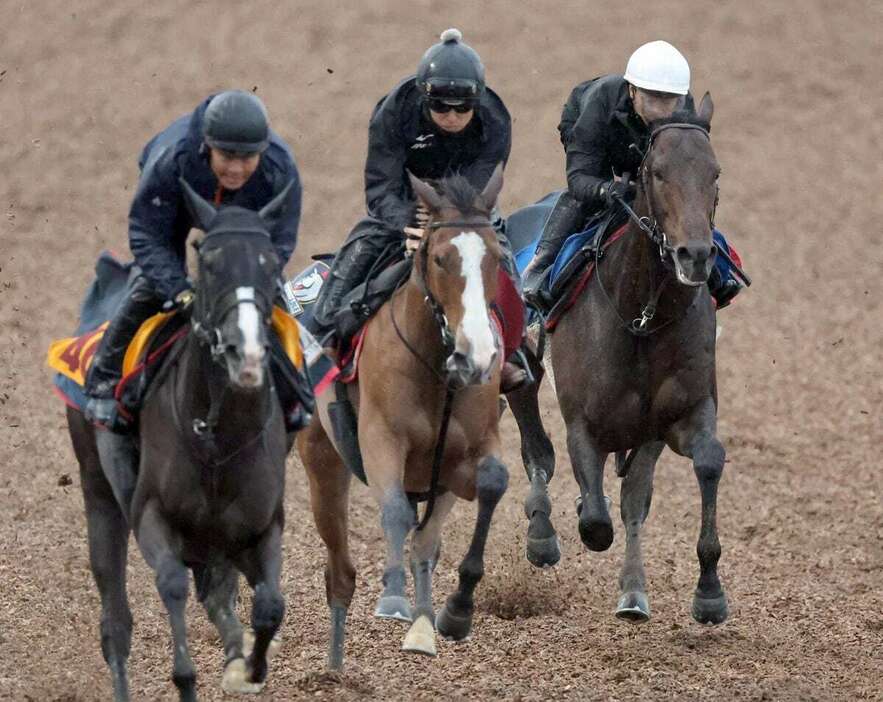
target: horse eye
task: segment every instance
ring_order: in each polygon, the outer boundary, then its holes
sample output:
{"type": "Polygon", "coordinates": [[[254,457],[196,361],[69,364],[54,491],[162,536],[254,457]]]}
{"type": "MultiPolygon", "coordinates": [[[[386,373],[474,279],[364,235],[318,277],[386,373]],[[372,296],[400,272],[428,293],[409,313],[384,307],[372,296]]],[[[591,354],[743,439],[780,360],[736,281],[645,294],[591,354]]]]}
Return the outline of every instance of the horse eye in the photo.
{"type": "Polygon", "coordinates": [[[440,255],[436,255],[432,258],[434,258],[434,263],[438,266],[442,268],[444,268],[445,262],[445,258],[440,255]]]}

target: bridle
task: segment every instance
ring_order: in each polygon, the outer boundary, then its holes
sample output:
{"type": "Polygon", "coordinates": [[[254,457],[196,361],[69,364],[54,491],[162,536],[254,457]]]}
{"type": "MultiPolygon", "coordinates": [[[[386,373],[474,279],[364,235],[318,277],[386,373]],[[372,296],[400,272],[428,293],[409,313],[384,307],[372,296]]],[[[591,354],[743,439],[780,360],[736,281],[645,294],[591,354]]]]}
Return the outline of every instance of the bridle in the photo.
{"type": "MultiPolygon", "coordinates": [[[[648,180],[648,160],[657,136],[662,132],[669,129],[695,130],[703,133],[710,141],[710,135],[707,129],[697,124],[681,122],[675,122],[662,125],[653,130],[650,136],[648,146],[643,155],[638,171],[648,210],[648,215],[640,216],[621,198],[616,198],[627,214],[658,248],[660,257],[663,261],[667,256],[675,254],[675,249],[669,244],[665,233],[660,226],[654,211],[652,194],[648,180]]],[[[719,195],[719,190],[716,185],[715,201],[710,220],[711,228],[714,229],[714,221],[719,195]]]]}
{"type": "MultiPolygon", "coordinates": [[[[648,214],[640,217],[623,198],[616,196],[615,200],[624,210],[629,217],[657,248],[660,260],[668,271],[666,264],[670,257],[673,262],[676,250],[668,241],[666,234],[660,225],[653,206],[653,195],[648,179],[648,161],[657,137],[661,132],[670,129],[697,130],[710,140],[710,135],[707,129],[697,124],[682,122],[672,122],[658,127],[651,132],[647,148],[643,155],[638,169],[638,173],[645,198],[648,214]]],[[[661,324],[651,328],[649,324],[654,319],[661,295],[671,275],[665,274],[659,283],[654,286],[651,273],[651,286],[654,290],[649,301],[642,308],[640,316],[628,321],[622,317],[603,285],[598,264],[602,247],[598,246],[595,252],[596,277],[603,294],[626,330],[634,336],[645,337],[657,332],[675,321],[674,317],[661,324]]],[[[710,227],[714,230],[714,220],[719,194],[717,184],[714,205],[710,218],[710,227]]],[[[640,150],[633,144],[633,148],[640,150]]]]}
{"type": "MultiPolygon", "coordinates": [[[[441,338],[445,360],[454,352],[456,340],[442,305],[433,294],[429,288],[427,280],[429,242],[427,236],[418,248],[415,263],[417,270],[416,282],[438,328],[441,338]]],[[[442,383],[447,385],[448,381],[443,371],[436,368],[425,359],[421,355],[405,337],[399,327],[394,314],[394,305],[390,305],[390,311],[394,328],[399,338],[413,356],[442,383]]],[[[467,227],[475,229],[493,228],[493,224],[489,219],[482,221],[453,220],[430,222],[424,228],[430,231],[446,228],[467,227]]],[[[407,278],[402,284],[406,284],[407,278]]]]}
{"type": "MultiPolygon", "coordinates": [[[[456,388],[446,376],[444,367],[440,370],[435,367],[421,355],[406,338],[397,324],[394,309],[394,299],[389,305],[392,324],[400,340],[414,357],[445,386],[445,395],[440,423],[432,462],[430,488],[427,499],[427,506],[416,529],[421,532],[432,517],[439,486],[441,467],[450,417],[456,388]]],[[[417,269],[416,281],[440,333],[444,354],[443,358],[447,359],[454,352],[456,341],[443,307],[430,290],[427,281],[429,238],[425,235],[415,258],[417,269]]],[[[476,229],[494,228],[489,219],[484,221],[449,220],[428,223],[424,228],[429,231],[445,228],[468,227],[476,229]]]]}
{"type": "MultiPolygon", "coordinates": [[[[252,302],[257,307],[261,320],[266,324],[271,317],[273,300],[272,295],[254,286],[250,286],[253,293],[251,298],[243,298],[236,291],[243,286],[239,284],[228,284],[210,298],[206,295],[197,294],[195,301],[195,312],[192,323],[193,333],[200,342],[209,348],[212,360],[220,364],[227,350],[220,327],[228,313],[242,302],[252,302]]],[[[203,262],[205,242],[210,236],[216,236],[225,232],[219,232],[208,236],[204,240],[198,252],[201,266],[203,262]]],[[[260,232],[263,236],[267,236],[265,232],[260,232]]]]}
{"type": "MultiPolygon", "coordinates": [[[[241,293],[242,284],[233,283],[225,286],[211,298],[197,290],[195,301],[195,313],[191,322],[193,334],[201,346],[208,347],[213,365],[222,366],[229,346],[224,340],[221,330],[221,325],[229,312],[241,303],[254,303],[264,325],[268,325],[272,315],[273,295],[255,286],[249,286],[252,291],[252,297],[243,297],[241,293]]],[[[217,392],[213,384],[209,384],[210,401],[208,414],[205,419],[195,418],[192,423],[193,432],[202,442],[209,455],[216,455],[215,431],[220,418],[220,411],[230,387],[229,378],[225,372],[221,391],[217,392]]],[[[274,403],[267,393],[270,410],[267,420],[261,430],[231,454],[212,461],[215,467],[225,463],[263,436],[273,416],[274,403]]],[[[212,235],[207,235],[198,251],[201,267],[204,263],[205,241],[212,235]]],[[[269,357],[268,353],[264,362],[268,363],[269,357]]],[[[267,381],[273,383],[271,374],[267,381]]],[[[266,232],[258,232],[266,237],[266,232]]]]}

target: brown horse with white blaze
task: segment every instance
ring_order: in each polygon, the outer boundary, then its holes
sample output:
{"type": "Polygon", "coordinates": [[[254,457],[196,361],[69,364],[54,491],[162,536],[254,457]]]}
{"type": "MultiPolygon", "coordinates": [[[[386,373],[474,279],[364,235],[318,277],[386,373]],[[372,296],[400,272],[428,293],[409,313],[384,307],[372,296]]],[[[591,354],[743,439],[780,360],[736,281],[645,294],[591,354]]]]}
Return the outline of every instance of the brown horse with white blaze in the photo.
{"type": "MultiPolygon", "coordinates": [[[[507,488],[508,472],[500,459],[499,410],[499,378],[503,349],[489,309],[496,293],[501,252],[489,217],[502,186],[502,167],[498,167],[480,194],[462,176],[442,180],[437,189],[411,176],[414,192],[431,214],[410,278],[371,319],[363,340],[358,381],[347,387],[358,418],[358,436],[367,482],[380,508],[387,549],[384,588],[375,616],[414,621],[403,643],[403,650],[436,655],[434,624],[443,636],[463,640],[471,630],[474,590],[483,573],[483,557],[493,511],[507,488]],[[442,525],[457,498],[478,501],[478,513],[471,545],[459,569],[459,586],[435,619],[432,598],[432,574],[438,558],[442,525]],[[412,540],[410,566],[416,587],[413,613],[405,595],[404,544],[415,525],[417,501],[428,494],[430,514],[417,529],[412,540]],[[449,420],[436,471],[432,470],[442,424],[449,420]]],[[[348,494],[351,475],[336,449],[328,414],[328,398],[319,398],[317,420],[298,437],[297,445],[309,477],[314,518],[329,555],[326,570],[327,599],[332,618],[329,668],[342,668],[345,618],[355,589],[355,573],[347,543],[348,494]]]]}

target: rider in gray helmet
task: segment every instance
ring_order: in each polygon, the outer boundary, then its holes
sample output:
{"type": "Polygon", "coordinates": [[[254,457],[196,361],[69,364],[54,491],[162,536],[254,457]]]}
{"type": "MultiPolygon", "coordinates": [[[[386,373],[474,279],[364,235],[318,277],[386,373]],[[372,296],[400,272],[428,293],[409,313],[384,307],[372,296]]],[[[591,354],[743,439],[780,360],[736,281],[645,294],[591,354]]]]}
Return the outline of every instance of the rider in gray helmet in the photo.
{"type": "MultiPolygon", "coordinates": [[[[430,47],[419,62],[416,74],[406,78],[378,102],[371,116],[365,174],[365,188],[368,216],[356,225],[335,258],[331,273],[323,287],[315,308],[313,328],[327,347],[337,344],[334,318],[345,295],[362,282],[384,252],[402,246],[413,252],[420,243],[427,214],[418,207],[407,175],[409,171],[422,180],[436,180],[455,173],[465,176],[478,191],[484,188],[498,163],[506,163],[511,147],[511,118],[500,97],[486,86],[484,67],[478,54],[464,42],[458,29],[449,29],[442,34],[439,42],[430,47]]],[[[526,378],[524,371],[508,363],[504,369],[504,387],[514,387],[526,378]]],[[[512,276],[518,276],[507,248],[504,264],[512,276]]]]}
{"type": "Polygon", "coordinates": [[[271,233],[282,266],[289,260],[295,246],[301,207],[301,190],[298,170],[288,145],[270,129],[266,108],[256,94],[232,89],[204,100],[193,112],[178,119],[148,142],[139,158],[141,176],[129,213],[129,242],[138,272],[116,314],[106,330],[86,378],[86,417],[112,429],[125,429],[117,413],[114,391],[121,374],[124,355],[130,340],[144,320],[163,309],[187,308],[193,296],[186,269],[185,243],[193,222],[184,200],[179,178],[184,178],[199,195],[218,206],[229,204],[259,210],[294,180],[287,207],[271,233]]]}

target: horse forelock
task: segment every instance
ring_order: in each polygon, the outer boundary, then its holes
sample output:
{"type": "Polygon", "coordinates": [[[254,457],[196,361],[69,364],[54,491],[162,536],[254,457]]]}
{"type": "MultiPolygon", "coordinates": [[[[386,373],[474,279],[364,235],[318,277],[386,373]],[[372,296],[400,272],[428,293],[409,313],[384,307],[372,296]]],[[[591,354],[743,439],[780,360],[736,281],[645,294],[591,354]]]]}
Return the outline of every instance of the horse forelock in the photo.
{"type": "Polygon", "coordinates": [[[699,127],[710,133],[710,123],[700,118],[694,110],[679,110],[667,117],[656,120],[649,123],[648,128],[651,134],[664,126],[675,124],[687,124],[699,127]]]}
{"type": "Polygon", "coordinates": [[[436,190],[452,208],[456,209],[463,215],[489,215],[489,210],[485,203],[481,200],[480,193],[465,176],[458,174],[441,179],[436,185],[436,190]]]}
{"type": "Polygon", "coordinates": [[[264,235],[268,240],[271,236],[266,224],[261,218],[259,214],[253,210],[236,206],[221,207],[213,219],[210,227],[205,236],[204,241],[224,235],[233,236],[238,234],[252,236],[259,234],[264,235]]]}

